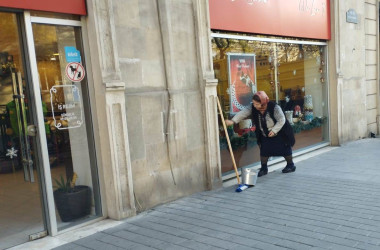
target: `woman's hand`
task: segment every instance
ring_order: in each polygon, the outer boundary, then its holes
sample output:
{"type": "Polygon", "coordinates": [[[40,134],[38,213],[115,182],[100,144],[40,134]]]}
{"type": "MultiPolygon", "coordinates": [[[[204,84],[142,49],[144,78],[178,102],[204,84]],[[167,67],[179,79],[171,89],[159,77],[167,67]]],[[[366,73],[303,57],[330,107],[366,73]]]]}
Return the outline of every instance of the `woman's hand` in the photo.
{"type": "Polygon", "coordinates": [[[277,136],[275,135],[277,134],[272,131],[270,131],[268,135],[270,137],[272,137],[277,136]]]}
{"type": "Polygon", "coordinates": [[[234,123],[232,120],[225,120],[226,126],[230,126],[235,124],[234,123]]]}

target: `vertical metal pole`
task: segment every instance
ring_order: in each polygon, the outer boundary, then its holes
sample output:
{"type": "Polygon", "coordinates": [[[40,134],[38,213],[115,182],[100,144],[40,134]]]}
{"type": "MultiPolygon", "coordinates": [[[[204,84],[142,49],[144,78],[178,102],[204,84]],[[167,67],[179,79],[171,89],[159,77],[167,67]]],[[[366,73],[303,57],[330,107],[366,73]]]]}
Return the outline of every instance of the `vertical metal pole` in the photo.
{"type": "MultiPolygon", "coordinates": [[[[21,72],[17,72],[17,80],[18,90],[20,97],[19,101],[20,103],[20,115],[22,118],[22,128],[24,140],[24,152],[25,152],[24,156],[25,158],[23,164],[27,166],[28,170],[29,170],[30,182],[34,182],[35,180],[34,181],[33,163],[30,150],[29,137],[28,139],[27,122],[26,111],[25,106],[23,89],[21,72]]],[[[20,136],[21,138],[21,133],[20,136]]]]}
{"type": "Polygon", "coordinates": [[[18,91],[16,73],[12,73],[13,93],[13,98],[15,103],[15,107],[16,111],[14,115],[16,115],[17,119],[18,133],[19,140],[19,144],[22,162],[24,173],[24,180],[26,181],[30,181],[30,178],[27,165],[26,151],[26,147],[25,149],[27,143],[24,139],[23,132],[24,134],[23,126],[23,122],[21,118],[22,112],[21,114],[22,110],[20,108],[20,101],[23,97],[18,91]]]}
{"type": "Polygon", "coordinates": [[[278,61],[277,54],[276,43],[273,43],[274,60],[273,62],[274,66],[275,82],[274,80],[275,84],[275,91],[276,103],[279,103],[279,99],[278,86],[278,63],[277,59],[278,61]]]}

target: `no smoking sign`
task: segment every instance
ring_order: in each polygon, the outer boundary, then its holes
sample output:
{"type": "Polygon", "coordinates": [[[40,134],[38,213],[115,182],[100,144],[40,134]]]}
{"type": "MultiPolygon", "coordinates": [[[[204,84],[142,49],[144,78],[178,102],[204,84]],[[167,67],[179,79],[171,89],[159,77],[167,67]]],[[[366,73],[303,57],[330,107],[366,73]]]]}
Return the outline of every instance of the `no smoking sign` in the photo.
{"type": "Polygon", "coordinates": [[[66,76],[68,77],[70,81],[74,82],[78,82],[82,81],[85,75],[85,71],[84,66],[77,62],[72,62],[67,65],[66,68],[65,73],[66,71],[66,76]]]}

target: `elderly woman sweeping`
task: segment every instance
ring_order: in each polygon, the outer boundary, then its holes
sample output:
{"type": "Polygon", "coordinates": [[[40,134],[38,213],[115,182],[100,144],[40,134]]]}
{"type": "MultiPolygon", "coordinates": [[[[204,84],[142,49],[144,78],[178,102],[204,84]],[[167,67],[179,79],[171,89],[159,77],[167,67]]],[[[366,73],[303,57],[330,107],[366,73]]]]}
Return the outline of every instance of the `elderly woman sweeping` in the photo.
{"type": "Polygon", "coordinates": [[[241,111],[234,116],[231,120],[226,120],[226,125],[231,126],[250,116],[256,127],[256,132],[257,142],[260,148],[260,153],[261,167],[257,177],[265,176],[268,172],[267,163],[270,156],[282,156],[286,159],[287,165],[281,172],[286,173],[294,172],[297,169],[293,162],[292,151],[292,147],[295,143],[294,133],[292,128],[288,121],[287,121],[283,112],[279,105],[272,101],[269,101],[267,94],[263,91],[259,91],[253,95],[253,104],[251,107],[241,111]]]}

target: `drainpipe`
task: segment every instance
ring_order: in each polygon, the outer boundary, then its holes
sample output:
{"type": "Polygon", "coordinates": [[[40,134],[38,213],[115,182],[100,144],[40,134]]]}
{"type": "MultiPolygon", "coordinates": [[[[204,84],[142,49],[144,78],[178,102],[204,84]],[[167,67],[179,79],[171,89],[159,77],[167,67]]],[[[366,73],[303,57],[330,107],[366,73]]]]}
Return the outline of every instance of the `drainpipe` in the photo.
{"type": "MultiPolygon", "coordinates": [[[[165,86],[168,99],[168,105],[166,113],[166,127],[165,135],[167,148],[168,158],[170,169],[174,185],[176,185],[176,182],[174,174],[171,154],[170,137],[171,139],[170,133],[172,121],[172,112],[175,116],[176,111],[172,109],[172,101],[173,103],[172,95],[170,87],[174,85],[176,79],[175,75],[173,58],[172,47],[173,46],[171,30],[172,25],[171,24],[169,8],[169,4],[167,0],[157,0],[157,8],[162,44],[163,55],[165,70],[165,86]]],[[[176,135],[174,130],[174,140],[176,135]]]]}

